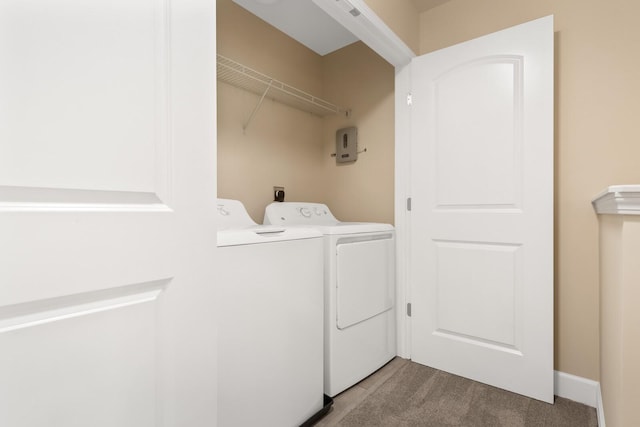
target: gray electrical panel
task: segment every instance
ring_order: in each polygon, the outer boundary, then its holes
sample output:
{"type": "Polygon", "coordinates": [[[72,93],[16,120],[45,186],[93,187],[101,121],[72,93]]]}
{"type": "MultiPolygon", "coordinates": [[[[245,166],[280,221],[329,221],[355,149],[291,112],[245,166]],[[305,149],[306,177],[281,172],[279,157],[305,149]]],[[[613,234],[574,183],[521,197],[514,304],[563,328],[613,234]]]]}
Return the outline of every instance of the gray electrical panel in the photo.
{"type": "Polygon", "coordinates": [[[353,162],[357,160],[358,153],[357,146],[357,127],[349,127],[347,128],[339,129],[336,133],[336,163],[353,162]]]}

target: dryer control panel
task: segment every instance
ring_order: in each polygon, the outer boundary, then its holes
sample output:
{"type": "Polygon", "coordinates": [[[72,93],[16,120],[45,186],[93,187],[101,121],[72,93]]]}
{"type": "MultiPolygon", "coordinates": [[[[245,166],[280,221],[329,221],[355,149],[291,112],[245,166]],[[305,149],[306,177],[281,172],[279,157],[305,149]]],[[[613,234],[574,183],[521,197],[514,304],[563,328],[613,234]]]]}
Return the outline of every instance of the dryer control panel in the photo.
{"type": "Polygon", "coordinates": [[[325,204],[305,202],[275,202],[267,206],[265,210],[264,224],[291,225],[337,225],[339,222],[333,215],[325,204]]]}

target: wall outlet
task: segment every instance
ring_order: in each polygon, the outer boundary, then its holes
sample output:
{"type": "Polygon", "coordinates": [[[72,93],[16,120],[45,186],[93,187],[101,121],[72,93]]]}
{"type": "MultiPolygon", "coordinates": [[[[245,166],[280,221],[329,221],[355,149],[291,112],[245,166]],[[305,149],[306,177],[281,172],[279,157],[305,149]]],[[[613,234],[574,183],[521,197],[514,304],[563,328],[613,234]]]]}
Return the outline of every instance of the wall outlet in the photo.
{"type": "Polygon", "coordinates": [[[280,186],[274,186],[273,189],[274,201],[281,202],[283,202],[285,196],[284,187],[280,186]]]}

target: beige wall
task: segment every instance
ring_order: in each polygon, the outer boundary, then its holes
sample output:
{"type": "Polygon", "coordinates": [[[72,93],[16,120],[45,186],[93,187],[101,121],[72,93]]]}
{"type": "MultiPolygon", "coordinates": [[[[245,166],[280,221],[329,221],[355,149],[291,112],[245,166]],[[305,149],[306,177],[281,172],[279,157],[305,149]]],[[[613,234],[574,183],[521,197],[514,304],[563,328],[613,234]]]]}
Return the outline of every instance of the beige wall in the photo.
{"type": "Polygon", "coordinates": [[[636,425],[638,421],[636,406],[640,392],[640,324],[640,312],[637,308],[640,298],[640,264],[637,257],[640,252],[640,219],[636,216],[610,215],[602,215],[600,220],[601,302],[601,386],[607,424],[611,427],[620,427],[636,425]]]}
{"type": "Polygon", "coordinates": [[[367,4],[378,16],[382,18],[390,29],[399,37],[403,40],[405,44],[417,54],[420,48],[419,17],[413,0],[364,0],[367,4]]]}
{"type": "Polygon", "coordinates": [[[327,203],[338,218],[345,221],[362,221],[394,223],[394,68],[360,41],[323,57],[323,66],[326,97],[351,108],[351,117],[330,116],[324,120],[324,138],[323,177],[325,185],[327,203]],[[358,129],[358,146],[361,151],[366,148],[355,163],[339,164],[329,155],[335,152],[335,130],[355,125],[358,129]]]}
{"type": "Polygon", "coordinates": [[[284,186],[287,201],[313,201],[327,203],[341,220],[393,222],[394,114],[393,91],[394,76],[392,67],[359,42],[323,58],[228,0],[217,0],[217,32],[218,53],[331,102],[351,108],[352,117],[332,116],[321,118],[266,99],[244,134],[242,126],[260,97],[224,83],[218,84],[218,197],[242,200],[255,221],[262,222],[264,207],[272,201],[272,186],[284,186]],[[337,166],[330,154],[335,152],[335,130],[348,126],[359,127],[360,146],[368,149],[354,164],[337,166]]]}
{"type": "Polygon", "coordinates": [[[287,200],[314,199],[321,198],[322,184],[317,178],[321,171],[320,160],[323,154],[322,139],[322,119],[301,111],[267,100],[255,116],[244,134],[242,130],[242,124],[258,101],[258,97],[226,84],[218,84],[218,91],[218,197],[237,199],[243,202],[249,213],[256,222],[262,223],[265,206],[273,201],[273,186],[284,186],[287,200]]]}
{"type": "Polygon", "coordinates": [[[599,380],[599,310],[598,231],[596,217],[590,204],[591,198],[607,185],[639,182],[640,134],[640,80],[637,75],[640,64],[640,55],[636,54],[640,41],[640,26],[636,23],[640,12],[640,2],[633,0],[482,0],[453,0],[420,15],[420,52],[425,53],[550,14],[555,14],[556,150],[556,250],[555,369],[595,380],[599,380]]]}
{"type": "MultiPolygon", "coordinates": [[[[323,188],[317,177],[321,170],[322,144],[322,119],[304,112],[266,99],[244,133],[242,127],[259,100],[258,96],[226,84],[218,83],[218,197],[242,200],[254,221],[261,223],[263,219],[264,207],[273,200],[273,186],[284,186],[288,201],[303,198],[315,199],[319,197],[323,188]]],[[[305,91],[318,95],[322,92],[322,70],[321,57],[310,50],[241,8],[230,0],[217,0],[217,45],[218,53],[305,91]]]]}

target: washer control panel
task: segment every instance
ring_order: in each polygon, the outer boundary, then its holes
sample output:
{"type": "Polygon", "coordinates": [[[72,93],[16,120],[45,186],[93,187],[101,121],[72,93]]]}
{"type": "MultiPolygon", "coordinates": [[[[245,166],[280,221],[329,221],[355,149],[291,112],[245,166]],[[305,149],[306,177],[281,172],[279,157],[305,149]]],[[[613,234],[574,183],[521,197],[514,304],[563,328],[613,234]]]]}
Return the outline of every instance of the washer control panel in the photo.
{"type": "Polygon", "coordinates": [[[274,202],[267,206],[265,210],[264,224],[291,225],[333,225],[339,222],[333,215],[325,204],[318,203],[296,202],[274,202]]]}
{"type": "Polygon", "coordinates": [[[257,224],[251,218],[247,212],[241,201],[229,199],[219,199],[217,201],[217,209],[218,215],[217,220],[218,230],[222,230],[254,226],[257,224]]]}

